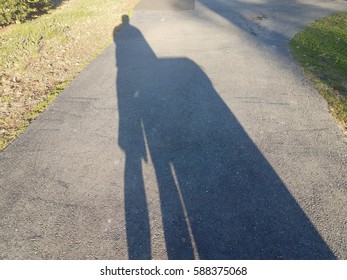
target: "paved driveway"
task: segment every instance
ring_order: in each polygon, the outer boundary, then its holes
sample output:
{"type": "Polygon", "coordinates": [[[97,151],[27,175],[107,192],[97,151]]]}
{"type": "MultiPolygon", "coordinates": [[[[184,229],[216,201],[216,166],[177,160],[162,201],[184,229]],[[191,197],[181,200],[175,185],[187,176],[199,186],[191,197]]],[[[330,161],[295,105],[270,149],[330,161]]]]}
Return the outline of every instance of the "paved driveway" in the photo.
{"type": "Polygon", "coordinates": [[[301,74],[288,52],[288,40],[301,28],[316,18],[347,9],[346,1],[214,1],[203,0],[194,2],[168,1],[160,7],[152,7],[150,1],[143,0],[129,21],[114,37],[114,43],[101,54],[17,140],[0,154],[0,257],[4,259],[219,259],[322,259],[347,258],[347,146],[341,132],[329,113],[325,102],[301,74]]]}

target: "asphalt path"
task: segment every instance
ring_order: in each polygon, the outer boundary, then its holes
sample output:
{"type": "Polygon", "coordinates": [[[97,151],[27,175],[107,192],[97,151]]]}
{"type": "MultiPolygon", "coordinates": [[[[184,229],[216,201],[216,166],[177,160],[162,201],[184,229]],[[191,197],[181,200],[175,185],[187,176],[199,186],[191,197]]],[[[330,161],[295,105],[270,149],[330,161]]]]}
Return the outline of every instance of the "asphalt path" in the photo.
{"type": "Polygon", "coordinates": [[[224,1],[201,0],[197,1],[167,0],[157,7],[155,1],[143,0],[128,22],[114,36],[114,42],[95,60],[84,71],[28,129],[0,154],[0,259],[347,259],[347,144],[340,129],[328,111],[327,104],[302,74],[289,53],[288,42],[293,35],[313,20],[347,9],[346,1],[284,1],[272,0],[224,1]]]}

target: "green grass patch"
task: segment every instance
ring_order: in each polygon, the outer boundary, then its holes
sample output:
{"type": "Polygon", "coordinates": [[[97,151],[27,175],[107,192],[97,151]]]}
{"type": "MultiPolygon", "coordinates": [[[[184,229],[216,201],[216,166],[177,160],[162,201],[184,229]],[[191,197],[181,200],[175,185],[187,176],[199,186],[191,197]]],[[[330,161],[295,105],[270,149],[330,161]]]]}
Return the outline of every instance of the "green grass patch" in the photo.
{"type": "Polygon", "coordinates": [[[83,69],[86,65],[105,49],[105,47],[113,40],[113,32],[121,23],[122,14],[128,14],[140,0],[71,0],[67,1],[55,0],[54,3],[56,8],[50,10],[45,14],[21,24],[16,24],[0,29],[0,151],[4,148],[24,130],[57,96],[83,69]]]}
{"type": "Polygon", "coordinates": [[[48,9],[52,7],[52,4],[50,0],[0,0],[0,26],[2,26],[17,22],[22,22],[40,14],[47,12],[48,9]]]}
{"type": "Polygon", "coordinates": [[[39,114],[45,111],[45,110],[51,102],[55,100],[56,98],[60,93],[63,90],[68,86],[69,82],[64,82],[56,87],[55,89],[51,91],[45,96],[43,100],[42,100],[35,106],[31,112],[26,115],[25,119],[27,120],[28,124],[33,120],[36,119],[39,114]]]}
{"type": "Polygon", "coordinates": [[[316,21],[294,36],[290,44],[293,55],[302,67],[305,73],[314,84],[318,90],[326,100],[332,113],[343,126],[347,129],[347,12],[334,15],[316,21]]]}

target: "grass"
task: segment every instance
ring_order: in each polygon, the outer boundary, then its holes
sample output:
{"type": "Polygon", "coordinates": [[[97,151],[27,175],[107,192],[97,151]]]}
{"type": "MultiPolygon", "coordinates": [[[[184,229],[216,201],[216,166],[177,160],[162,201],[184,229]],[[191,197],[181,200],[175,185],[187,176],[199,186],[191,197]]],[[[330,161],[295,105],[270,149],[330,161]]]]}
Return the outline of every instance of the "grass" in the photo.
{"type": "Polygon", "coordinates": [[[304,71],[320,93],[326,100],[332,113],[343,127],[345,132],[347,129],[347,13],[342,13],[324,18],[313,23],[296,35],[291,42],[291,47],[293,55],[302,67],[304,71]]]}
{"type": "Polygon", "coordinates": [[[121,16],[129,13],[138,2],[138,0],[73,0],[65,1],[55,0],[56,8],[34,20],[21,24],[16,24],[0,29],[0,150],[2,150],[26,128],[80,72],[85,66],[99,54],[113,40],[113,29],[121,24],[121,16]]]}

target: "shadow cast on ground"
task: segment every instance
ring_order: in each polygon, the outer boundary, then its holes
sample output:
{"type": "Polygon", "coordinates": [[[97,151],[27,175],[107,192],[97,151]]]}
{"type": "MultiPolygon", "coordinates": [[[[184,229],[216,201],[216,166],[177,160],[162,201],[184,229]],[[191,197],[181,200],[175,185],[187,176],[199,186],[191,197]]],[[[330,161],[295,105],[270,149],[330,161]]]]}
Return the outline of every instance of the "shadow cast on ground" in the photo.
{"type": "Polygon", "coordinates": [[[54,8],[56,8],[67,2],[70,0],[52,0],[49,2],[51,2],[54,8]]]}
{"type": "Polygon", "coordinates": [[[119,113],[119,145],[125,153],[126,158],[124,180],[126,226],[129,259],[151,259],[151,235],[148,210],[142,166],[142,160],[152,159],[158,185],[166,249],[169,259],[195,259],[197,255],[201,259],[335,259],[333,254],[271,166],[249,137],[233,114],[214,89],[208,77],[193,60],[185,58],[158,58],[153,51],[140,31],[129,23],[125,23],[120,31],[115,34],[117,75],[116,85],[119,113]]]}
{"type": "MultiPolygon", "coordinates": [[[[315,20],[337,12],[337,5],[333,9],[331,5],[324,5],[329,2],[322,0],[323,1],[304,0],[306,1],[294,0],[289,1],[285,0],[244,1],[238,0],[229,1],[227,0],[196,0],[196,2],[225,19],[251,37],[253,42],[269,48],[276,46],[277,57],[292,62],[289,53],[289,42],[294,35],[307,25],[315,20]]],[[[338,4],[332,2],[328,4],[338,4]]]]}

